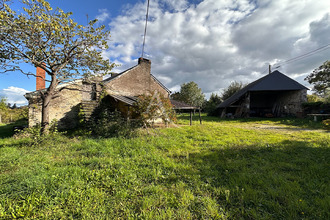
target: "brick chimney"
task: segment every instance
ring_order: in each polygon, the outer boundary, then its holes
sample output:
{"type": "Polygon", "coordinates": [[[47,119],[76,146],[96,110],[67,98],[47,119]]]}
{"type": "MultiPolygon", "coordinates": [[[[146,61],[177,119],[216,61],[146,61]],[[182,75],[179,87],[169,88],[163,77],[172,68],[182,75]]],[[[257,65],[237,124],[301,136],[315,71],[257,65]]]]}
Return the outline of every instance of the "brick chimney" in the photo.
{"type": "Polygon", "coordinates": [[[39,67],[37,67],[36,72],[36,90],[40,90],[45,88],[45,70],[39,67]]]}

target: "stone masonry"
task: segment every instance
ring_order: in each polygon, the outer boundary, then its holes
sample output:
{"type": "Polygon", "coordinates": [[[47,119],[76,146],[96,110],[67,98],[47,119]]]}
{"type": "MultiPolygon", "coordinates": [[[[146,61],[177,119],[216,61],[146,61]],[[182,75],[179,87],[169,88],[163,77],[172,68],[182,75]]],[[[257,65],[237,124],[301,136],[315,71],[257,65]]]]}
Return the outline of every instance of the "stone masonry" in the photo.
{"type": "MultiPolygon", "coordinates": [[[[149,95],[156,91],[160,94],[166,97],[169,97],[169,92],[156,78],[151,75],[151,62],[146,59],[140,58],[138,65],[121,73],[102,81],[102,77],[97,77],[87,82],[79,80],[60,86],[61,91],[51,102],[49,119],[50,121],[57,120],[59,128],[72,128],[78,126],[78,115],[81,110],[87,115],[91,115],[92,109],[97,107],[102,88],[106,90],[107,94],[113,95],[130,96],[138,96],[144,94],[149,95]]],[[[29,127],[34,126],[41,123],[41,101],[39,91],[35,91],[25,95],[29,102],[29,127]]]]}

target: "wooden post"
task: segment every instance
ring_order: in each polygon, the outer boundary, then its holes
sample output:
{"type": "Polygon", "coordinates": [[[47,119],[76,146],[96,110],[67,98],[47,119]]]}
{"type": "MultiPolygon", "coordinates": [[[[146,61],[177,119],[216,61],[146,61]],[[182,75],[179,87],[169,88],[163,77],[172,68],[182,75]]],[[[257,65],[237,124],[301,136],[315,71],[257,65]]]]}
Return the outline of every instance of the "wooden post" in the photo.
{"type": "Polygon", "coordinates": [[[269,63],[269,75],[271,72],[271,65],[269,63]]]}
{"type": "Polygon", "coordinates": [[[190,112],[190,127],[192,124],[192,109],[190,112]]]}
{"type": "Polygon", "coordinates": [[[130,116],[129,118],[130,114],[130,107],[131,106],[127,105],[128,109],[127,110],[127,125],[129,125],[129,124],[130,116]]]}
{"type": "Polygon", "coordinates": [[[201,108],[199,108],[199,114],[200,124],[202,124],[201,112],[201,108]]]}

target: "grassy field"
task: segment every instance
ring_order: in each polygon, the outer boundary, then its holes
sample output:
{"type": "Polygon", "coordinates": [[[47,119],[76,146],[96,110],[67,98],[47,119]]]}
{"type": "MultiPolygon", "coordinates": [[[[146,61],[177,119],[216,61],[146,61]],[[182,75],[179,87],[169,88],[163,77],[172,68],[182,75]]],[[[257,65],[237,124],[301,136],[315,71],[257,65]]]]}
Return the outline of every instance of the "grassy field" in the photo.
{"type": "MultiPolygon", "coordinates": [[[[263,120],[257,119],[235,120],[221,120],[205,116],[202,126],[195,120],[193,126],[188,126],[188,117],[180,116],[179,121],[180,126],[149,131],[150,135],[142,134],[138,137],[127,139],[120,138],[102,139],[58,135],[44,139],[37,146],[32,139],[16,139],[4,136],[0,137],[0,219],[24,218],[29,219],[330,219],[330,175],[329,171],[330,145],[330,132],[321,129],[321,124],[306,120],[283,119],[263,120]]],[[[0,126],[0,132],[4,131],[6,126],[0,126]]]]}

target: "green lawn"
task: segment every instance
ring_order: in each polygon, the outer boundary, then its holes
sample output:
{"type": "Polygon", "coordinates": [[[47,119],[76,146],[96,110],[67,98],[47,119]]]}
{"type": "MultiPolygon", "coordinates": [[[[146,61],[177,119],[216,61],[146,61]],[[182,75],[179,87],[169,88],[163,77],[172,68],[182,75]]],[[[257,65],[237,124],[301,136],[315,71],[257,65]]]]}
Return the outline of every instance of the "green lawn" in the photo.
{"type": "Polygon", "coordinates": [[[61,136],[49,137],[36,146],[31,139],[0,138],[0,219],[24,218],[29,219],[329,219],[330,201],[330,174],[329,169],[330,147],[330,132],[321,129],[321,124],[307,120],[281,119],[263,120],[259,119],[233,120],[222,120],[205,116],[202,126],[196,119],[193,126],[189,126],[188,116],[180,116],[179,121],[180,126],[149,131],[150,135],[145,134],[135,138],[127,139],[120,138],[100,139],[61,136]]]}

